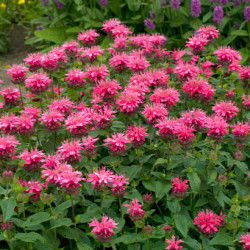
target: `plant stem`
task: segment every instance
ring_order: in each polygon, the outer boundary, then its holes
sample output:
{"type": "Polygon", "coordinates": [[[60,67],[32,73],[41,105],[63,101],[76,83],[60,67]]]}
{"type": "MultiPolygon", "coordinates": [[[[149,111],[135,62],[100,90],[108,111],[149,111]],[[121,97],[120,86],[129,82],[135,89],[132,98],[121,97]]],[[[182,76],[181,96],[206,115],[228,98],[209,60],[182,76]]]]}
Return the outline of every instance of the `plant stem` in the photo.
{"type": "Polygon", "coordinates": [[[22,108],[24,106],[23,97],[21,87],[19,84],[19,88],[21,100],[22,108]]]}
{"type": "Polygon", "coordinates": [[[122,207],[122,201],[120,196],[119,198],[119,203],[121,215],[122,219],[123,218],[122,207]]]}

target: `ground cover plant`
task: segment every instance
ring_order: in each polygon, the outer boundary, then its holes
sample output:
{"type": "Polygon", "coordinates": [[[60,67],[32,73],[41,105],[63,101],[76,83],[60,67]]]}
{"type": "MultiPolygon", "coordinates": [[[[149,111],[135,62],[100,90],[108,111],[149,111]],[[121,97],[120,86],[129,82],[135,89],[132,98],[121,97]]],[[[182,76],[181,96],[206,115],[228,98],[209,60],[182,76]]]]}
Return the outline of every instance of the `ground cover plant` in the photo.
{"type": "Polygon", "coordinates": [[[7,70],[14,85],[1,88],[0,147],[1,171],[0,202],[1,212],[1,248],[18,249],[192,249],[250,249],[249,218],[249,118],[250,98],[248,94],[250,73],[250,68],[241,64],[242,56],[238,51],[230,47],[220,47],[219,31],[213,26],[202,26],[186,42],[186,48],[170,51],[165,48],[167,41],[166,36],[155,33],[134,35],[127,26],[116,19],[106,20],[102,27],[109,37],[108,49],[104,49],[96,44],[99,34],[93,29],[82,31],[76,40],[69,41],[45,54],[39,53],[29,54],[22,65],[13,65],[7,70]]]}

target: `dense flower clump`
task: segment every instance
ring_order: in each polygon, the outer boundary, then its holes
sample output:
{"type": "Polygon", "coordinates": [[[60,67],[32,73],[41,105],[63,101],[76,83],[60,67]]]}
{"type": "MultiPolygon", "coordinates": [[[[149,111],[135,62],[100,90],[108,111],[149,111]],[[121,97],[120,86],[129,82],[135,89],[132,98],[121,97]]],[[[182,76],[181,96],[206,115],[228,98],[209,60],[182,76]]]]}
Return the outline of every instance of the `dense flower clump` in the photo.
{"type": "MultiPolygon", "coordinates": [[[[77,40],[68,41],[46,53],[29,54],[22,64],[11,66],[7,71],[14,86],[2,87],[0,93],[2,100],[0,104],[0,177],[1,208],[3,215],[0,220],[3,231],[0,237],[5,242],[2,248],[9,249],[56,249],[63,248],[82,249],[112,248],[127,249],[221,249],[225,247],[249,249],[248,217],[249,195],[249,135],[250,127],[248,110],[250,109],[249,82],[250,78],[249,67],[242,65],[245,55],[229,46],[220,47],[219,30],[213,26],[202,26],[189,36],[183,49],[168,50],[167,41],[173,41],[158,33],[134,35],[131,29],[114,18],[104,22],[101,32],[94,29],[85,30],[79,33],[77,40]],[[97,44],[104,32],[108,35],[103,47],[97,44]]],[[[191,0],[192,17],[198,17],[201,13],[201,1],[191,0]]],[[[213,8],[213,20],[220,24],[223,13],[217,1],[213,8]]],[[[151,33],[158,18],[152,9],[150,18],[144,21],[151,33]]],[[[185,12],[185,8],[180,6],[181,1],[170,0],[172,7],[177,11],[185,12]]]]}

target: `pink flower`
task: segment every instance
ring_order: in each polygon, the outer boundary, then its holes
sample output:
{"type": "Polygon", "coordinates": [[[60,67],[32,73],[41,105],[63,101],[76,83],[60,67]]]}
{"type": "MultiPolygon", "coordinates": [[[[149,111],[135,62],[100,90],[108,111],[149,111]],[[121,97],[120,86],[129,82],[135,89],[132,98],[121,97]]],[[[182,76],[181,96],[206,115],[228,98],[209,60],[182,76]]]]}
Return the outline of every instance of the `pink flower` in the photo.
{"type": "Polygon", "coordinates": [[[39,94],[42,93],[47,90],[50,84],[51,84],[51,80],[47,75],[46,73],[36,72],[38,73],[34,73],[30,75],[29,75],[25,81],[25,87],[33,93],[35,94],[39,94]]]}
{"type": "Polygon", "coordinates": [[[94,96],[96,95],[98,96],[105,101],[107,101],[112,100],[114,96],[118,94],[118,91],[116,90],[122,89],[117,80],[102,80],[97,83],[96,87],[93,87],[93,91],[92,95],[94,96]]]}
{"type": "Polygon", "coordinates": [[[115,233],[113,229],[113,228],[117,228],[118,223],[117,223],[112,219],[103,214],[102,220],[100,223],[94,216],[94,218],[90,224],[89,222],[89,226],[94,228],[92,230],[93,234],[97,236],[97,240],[101,242],[110,241],[115,233]]]}
{"type": "Polygon", "coordinates": [[[124,175],[120,175],[114,174],[116,175],[113,175],[111,183],[112,183],[112,187],[111,190],[114,196],[120,197],[124,196],[124,195],[126,192],[126,185],[130,184],[128,183],[130,182],[126,182],[130,179],[129,178],[125,178],[125,176],[124,175]]]}
{"type": "Polygon", "coordinates": [[[155,103],[151,104],[148,104],[144,106],[144,109],[142,113],[147,120],[149,124],[153,124],[157,122],[159,120],[163,119],[168,113],[167,109],[165,108],[163,104],[159,103],[155,103]]]}
{"type": "Polygon", "coordinates": [[[69,114],[71,109],[73,106],[73,102],[72,102],[71,102],[67,97],[63,98],[57,100],[53,100],[51,104],[47,107],[51,110],[58,110],[56,111],[60,112],[65,115],[69,114]]]}
{"type": "Polygon", "coordinates": [[[111,35],[112,30],[119,25],[121,25],[121,21],[117,20],[119,19],[114,18],[112,19],[107,20],[103,23],[102,28],[102,29],[110,35],[111,35]]]}
{"type": "Polygon", "coordinates": [[[187,126],[192,127],[193,127],[197,130],[202,130],[205,126],[206,121],[207,119],[206,114],[203,110],[199,109],[197,109],[193,108],[193,109],[186,112],[182,114],[180,119],[179,120],[179,121],[187,126]]]}
{"type": "Polygon", "coordinates": [[[16,154],[16,150],[17,146],[21,144],[14,136],[10,135],[4,135],[0,136],[0,159],[3,160],[7,160],[12,158],[16,154]]]}
{"type": "Polygon", "coordinates": [[[113,30],[112,28],[111,35],[117,37],[119,37],[117,36],[125,37],[131,34],[132,33],[128,27],[122,24],[115,26],[113,30]]]}
{"type": "Polygon", "coordinates": [[[95,43],[97,38],[98,36],[99,38],[99,34],[95,31],[97,30],[92,29],[88,29],[90,30],[82,31],[82,32],[78,34],[78,41],[80,41],[85,44],[87,45],[91,45],[95,43]]]}
{"type": "Polygon", "coordinates": [[[211,236],[212,235],[216,232],[218,231],[218,227],[222,226],[221,225],[220,221],[219,216],[215,214],[211,211],[209,210],[205,210],[207,211],[201,211],[195,219],[194,218],[193,224],[196,225],[197,225],[199,232],[200,230],[203,234],[211,236]]]}
{"type": "Polygon", "coordinates": [[[230,126],[233,128],[232,132],[234,135],[235,139],[242,142],[245,141],[248,134],[250,130],[250,126],[249,123],[237,122],[237,124],[230,126]]]}
{"type": "Polygon", "coordinates": [[[162,138],[167,140],[174,139],[176,137],[178,125],[179,125],[178,121],[174,118],[170,117],[165,117],[164,119],[160,120],[158,120],[157,124],[154,126],[160,129],[159,130],[158,132],[162,138]]]}
{"type": "Polygon", "coordinates": [[[204,46],[207,45],[208,41],[206,38],[197,36],[194,36],[189,38],[188,37],[189,41],[187,41],[186,46],[187,47],[191,48],[193,53],[196,55],[201,53],[205,48],[204,46]]]}
{"type": "Polygon", "coordinates": [[[129,213],[130,219],[134,221],[141,220],[143,219],[145,212],[143,209],[140,208],[144,205],[141,205],[138,200],[139,199],[132,199],[134,200],[130,201],[130,204],[125,204],[124,207],[129,207],[129,209],[127,209],[127,213],[129,213]]]}
{"type": "Polygon", "coordinates": [[[114,134],[104,140],[104,145],[108,145],[110,150],[111,150],[111,153],[117,155],[124,155],[126,152],[127,148],[127,144],[131,143],[130,142],[130,140],[122,133],[116,133],[118,134],[114,134]]]}
{"type": "Polygon", "coordinates": [[[229,69],[229,73],[232,73],[232,71],[236,72],[240,70],[242,68],[240,64],[239,65],[239,61],[234,61],[228,66],[229,69]]]}
{"type": "Polygon", "coordinates": [[[62,143],[62,146],[59,147],[56,153],[61,156],[62,159],[67,162],[70,163],[80,162],[81,160],[81,156],[80,152],[82,148],[82,147],[81,143],[77,140],[69,142],[67,140],[62,143]]]}
{"type": "Polygon", "coordinates": [[[142,100],[140,99],[138,94],[130,91],[126,91],[121,94],[116,101],[116,103],[121,112],[128,114],[131,114],[137,112],[138,109],[140,104],[142,103],[142,100]]]}
{"type": "Polygon", "coordinates": [[[62,125],[62,123],[64,120],[65,119],[63,114],[60,112],[56,110],[49,110],[45,112],[44,112],[39,120],[41,121],[41,124],[44,124],[47,130],[51,131],[55,131],[59,129],[62,125]]]}
{"type": "Polygon", "coordinates": [[[229,47],[221,47],[213,53],[218,56],[218,62],[223,65],[228,65],[234,61],[240,61],[242,58],[238,51],[232,49],[228,46],[229,47]]]}
{"type": "Polygon", "coordinates": [[[132,141],[134,149],[135,148],[137,148],[143,145],[145,141],[145,137],[149,136],[147,135],[149,134],[145,132],[148,130],[140,126],[142,125],[135,126],[137,125],[130,125],[127,130],[126,133],[129,139],[132,141]]]}
{"type": "Polygon", "coordinates": [[[189,187],[186,183],[188,183],[188,180],[186,180],[182,181],[182,179],[178,177],[177,178],[171,179],[172,185],[172,187],[171,187],[173,191],[174,196],[176,196],[178,198],[185,198],[186,192],[189,187]]]}
{"type": "Polygon", "coordinates": [[[83,87],[85,82],[86,82],[85,77],[86,79],[86,73],[81,71],[82,70],[78,69],[75,68],[71,70],[65,75],[65,81],[67,81],[67,86],[70,88],[79,88],[83,87]]]}
{"type": "Polygon", "coordinates": [[[0,129],[3,133],[7,134],[7,133],[11,134],[15,134],[17,131],[17,126],[19,122],[19,117],[16,116],[12,113],[7,113],[7,114],[1,117],[0,120],[0,129]]]}
{"type": "Polygon", "coordinates": [[[227,94],[225,95],[226,99],[233,99],[235,95],[235,91],[234,93],[235,88],[234,88],[230,90],[226,90],[227,94]]]}
{"type": "Polygon", "coordinates": [[[177,64],[177,65],[174,69],[173,73],[177,74],[177,77],[180,79],[184,79],[184,80],[196,77],[200,72],[200,69],[194,65],[189,63],[187,63],[181,62],[177,64]]]}
{"type": "Polygon", "coordinates": [[[90,136],[87,137],[83,138],[82,137],[82,142],[83,154],[87,157],[92,157],[96,155],[97,153],[97,146],[94,145],[95,142],[99,140],[99,138],[94,138],[90,136]]]}
{"type": "Polygon", "coordinates": [[[30,153],[28,150],[29,149],[25,149],[21,155],[17,157],[24,160],[25,162],[23,166],[25,170],[30,171],[35,171],[39,169],[42,164],[41,160],[45,158],[45,154],[41,151],[39,151],[36,147],[35,149],[31,149],[30,153]]]}
{"type": "Polygon", "coordinates": [[[191,144],[192,142],[192,138],[195,136],[193,132],[196,130],[184,124],[179,124],[176,128],[177,135],[180,143],[183,146],[187,146],[191,144]]]}
{"type": "Polygon", "coordinates": [[[129,56],[125,53],[118,53],[116,54],[112,57],[109,59],[109,62],[110,66],[114,68],[118,71],[122,71],[127,69],[127,65],[129,58],[129,56]]]}
{"type": "Polygon", "coordinates": [[[211,41],[215,39],[216,37],[217,39],[219,35],[219,31],[215,26],[209,25],[207,26],[203,26],[201,27],[197,30],[198,36],[206,38],[209,41],[211,41]]]}
{"type": "Polygon", "coordinates": [[[245,66],[247,67],[242,67],[239,71],[239,77],[240,77],[242,81],[246,81],[250,79],[250,66],[245,66]]]}
{"type": "Polygon", "coordinates": [[[244,94],[242,97],[242,100],[243,98],[242,104],[245,109],[248,110],[250,109],[250,94],[247,98],[244,94]]]}
{"type": "Polygon", "coordinates": [[[183,248],[182,246],[179,246],[179,244],[185,242],[181,240],[180,240],[178,236],[175,240],[175,236],[173,234],[172,236],[172,240],[167,240],[169,239],[164,240],[169,244],[168,248],[167,246],[166,249],[173,250],[179,250],[183,248]]]}
{"type": "Polygon", "coordinates": [[[159,86],[167,85],[169,81],[169,75],[164,71],[160,69],[155,69],[153,70],[148,72],[149,76],[153,77],[152,78],[152,82],[151,86],[157,86],[161,85],[159,86]]]}
{"type": "Polygon", "coordinates": [[[79,43],[77,41],[73,40],[69,42],[65,42],[62,46],[62,47],[66,52],[69,55],[74,56],[76,52],[78,47],[79,47],[79,43]]]}
{"type": "Polygon", "coordinates": [[[76,113],[72,113],[65,121],[66,129],[70,131],[70,133],[74,136],[79,136],[86,135],[89,131],[90,128],[92,124],[92,118],[89,112],[77,112],[76,113]]]}
{"type": "Polygon", "coordinates": [[[22,64],[20,64],[18,65],[15,64],[8,69],[7,74],[9,74],[10,75],[12,79],[11,78],[12,83],[16,84],[20,84],[24,83],[24,81],[26,77],[26,73],[28,72],[28,68],[27,68],[22,64]]]}
{"type": "Polygon", "coordinates": [[[20,179],[20,184],[24,187],[26,187],[26,192],[33,195],[30,196],[30,201],[33,202],[31,201],[36,201],[40,199],[40,193],[42,192],[42,188],[46,186],[38,180],[39,181],[35,181],[31,179],[32,180],[28,182],[21,180],[20,179]]]}
{"type": "Polygon", "coordinates": [[[101,66],[95,65],[91,66],[89,66],[86,70],[86,75],[89,80],[93,82],[97,82],[101,80],[103,80],[109,75],[109,71],[105,65],[99,65],[101,66]]]}
{"type": "Polygon", "coordinates": [[[248,250],[250,249],[250,233],[245,233],[247,234],[242,234],[240,238],[242,240],[238,242],[245,244],[243,246],[243,249],[248,250]]]}
{"type": "Polygon", "coordinates": [[[172,226],[168,225],[164,225],[163,228],[165,232],[169,232],[172,231],[172,226]]]}
{"type": "MultiPolygon", "coordinates": [[[[114,40],[114,44],[112,44],[112,47],[114,47],[110,49],[111,51],[111,49],[115,48],[118,51],[123,51],[127,49],[128,37],[124,36],[116,36],[114,40]]],[[[112,54],[114,54],[113,52],[112,54]]]]}
{"type": "Polygon", "coordinates": [[[61,158],[59,155],[48,155],[44,157],[46,158],[42,160],[43,164],[41,168],[49,169],[53,169],[51,170],[58,168],[56,167],[60,164],[61,158]]]}
{"type": "Polygon", "coordinates": [[[239,109],[231,101],[225,102],[226,101],[222,101],[219,103],[216,102],[216,105],[212,107],[212,110],[217,114],[215,115],[220,116],[229,121],[235,116],[236,116],[239,111],[239,109]]]}
{"type": "Polygon", "coordinates": [[[142,56],[138,55],[132,55],[134,56],[129,56],[127,66],[130,70],[135,71],[133,72],[144,71],[147,67],[151,66],[150,65],[146,58],[142,56]]]}
{"type": "Polygon", "coordinates": [[[59,66],[59,57],[54,53],[49,53],[51,54],[46,54],[42,56],[42,59],[41,63],[42,67],[46,72],[53,73],[53,72],[58,70],[59,66]]]}
{"type": "Polygon", "coordinates": [[[93,46],[93,47],[81,50],[79,50],[79,58],[84,64],[87,61],[92,62],[96,61],[98,58],[98,56],[100,56],[104,54],[104,50],[99,46],[93,46]]]}
{"type": "Polygon", "coordinates": [[[114,176],[113,174],[114,172],[109,170],[108,168],[107,170],[105,166],[94,171],[90,174],[88,176],[87,182],[91,182],[92,186],[98,190],[103,189],[105,189],[111,185],[114,176]]]}
{"type": "Polygon", "coordinates": [[[35,107],[29,106],[25,106],[23,110],[20,111],[21,114],[26,117],[30,117],[33,120],[37,120],[38,116],[39,118],[39,114],[41,111],[41,109],[35,107]]]}
{"type": "Polygon", "coordinates": [[[30,117],[22,116],[19,118],[18,125],[18,127],[17,128],[19,133],[24,136],[30,136],[33,132],[34,134],[34,125],[35,121],[30,117]]]}
{"type": "Polygon", "coordinates": [[[18,99],[20,95],[20,91],[16,88],[11,86],[7,87],[6,87],[1,90],[0,93],[3,97],[6,105],[18,105],[19,101],[18,99]]]}
{"type": "Polygon", "coordinates": [[[202,79],[191,79],[185,82],[182,88],[183,92],[188,94],[190,98],[199,98],[204,100],[208,100],[212,99],[213,95],[214,95],[216,90],[212,88],[210,84],[205,80],[201,78],[202,79]]]}
{"type": "Polygon", "coordinates": [[[179,92],[175,89],[170,87],[168,88],[159,88],[155,89],[154,93],[150,96],[150,101],[152,102],[161,103],[169,107],[177,105],[174,103],[176,102],[180,102],[179,96],[180,96],[179,92]]]}
{"type": "Polygon", "coordinates": [[[24,59],[24,62],[29,65],[30,70],[34,71],[40,68],[41,68],[42,60],[42,53],[41,55],[38,51],[38,53],[28,54],[28,57],[24,59]]]}
{"type": "Polygon", "coordinates": [[[215,140],[220,140],[223,136],[227,134],[228,130],[228,126],[229,126],[223,118],[219,116],[210,116],[212,117],[208,117],[207,121],[206,126],[208,129],[207,135],[211,135],[215,140]]]}
{"type": "Polygon", "coordinates": [[[114,111],[112,110],[112,106],[108,106],[102,105],[104,106],[96,106],[96,112],[94,118],[94,119],[96,122],[96,126],[101,129],[105,129],[109,128],[112,124],[112,121],[115,116],[116,111],[114,111]]]}
{"type": "Polygon", "coordinates": [[[57,58],[57,59],[59,66],[61,65],[65,65],[63,64],[67,63],[67,59],[68,59],[66,55],[65,49],[62,47],[55,47],[50,51],[48,52],[49,56],[51,54],[56,56],[57,58]]]}

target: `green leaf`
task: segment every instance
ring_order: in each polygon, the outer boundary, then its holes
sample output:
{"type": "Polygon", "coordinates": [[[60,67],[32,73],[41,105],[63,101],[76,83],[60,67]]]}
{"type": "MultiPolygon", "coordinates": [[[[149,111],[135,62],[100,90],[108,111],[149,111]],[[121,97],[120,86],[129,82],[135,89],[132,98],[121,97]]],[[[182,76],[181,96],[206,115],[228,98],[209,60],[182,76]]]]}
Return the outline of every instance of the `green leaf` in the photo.
{"type": "Polygon", "coordinates": [[[115,217],[114,219],[116,223],[118,223],[117,227],[119,228],[115,229],[114,230],[116,234],[120,232],[121,232],[121,231],[123,228],[125,224],[125,220],[123,218],[119,218],[115,217]]]}
{"type": "Polygon", "coordinates": [[[94,249],[90,246],[84,243],[80,242],[78,242],[77,245],[77,249],[80,250],[92,250],[94,249]]]}
{"type": "Polygon", "coordinates": [[[237,161],[236,160],[236,165],[244,174],[248,174],[249,172],[247,164],[243,162],[237,161]]]}
{"type": "Polygon", "coordinates": [[[56,207],[53,212],[56,214],[64,212],[64,211],[70,207],[71,207],[71,201],[69,200],[66,201],[57,206],[56,207]]]}
{"type": "Polygon", "coordinates": [[[139,10],[141,4],[141,0],[126,0],[127,4],[128,4],[128,8],[132,11],[135,11],[139,10]]]}
{"type": "Polygon", "coordinates": [[[154,167],[160,165],[162,165],[167,164],[168,160],[163,158],[159,158],[155,161],[154,166],[154,167]]]}
{"type": "Polygon", "coordinates": [[[232,30],[231,35],[236,36],[248,36],[248,32],[245,30],[236,30],[234,31],[233,32],[232,30]]]}
{"type": "Polygon", "coordinates": [[[1,206],[3,214],[3,217],[4,221],[5,221],[11,218],[11,217],[14,213],[14,209],[16,205],[16,200],[12,197],[11,197],[7,199],[3,199],[1,202],[1,206]]]}
{"type": "Polygon", "coordinates": [[[59,227],[64,226],[68,227],[72,225],[72,222],[70,218],[60,218],[56,220],[54,226],[50,229],[59,227]]]}
{"type": "Polygon", "coordinates": [[[31,233],[17,233],[14,238],[18,240],[20,240],[26,242],[36,242],[38,240],[42,242],[45,242],[45,240],[40,234],[33,232],[29,232],[31,233]]]}
{"type": "Polygon", "coordinates": [[[86,223],[91,221],[96,214],[100,213],[100,208],[98,207],[94,207],[96,208],[92,208],[89,212],[88,210],[85,214],[80,214],[79,217],[79,222],[82,223],[86,223]]]}
{"type": "Polygon", "coordinates": [[[220,233],[217,233],[215,237],[210,241],[210,245],[218,245],[229,246],[233,245],[233,241],[232,237],[222,232],[223,233],[218,232],[220,233]]]}
{"type": "Polygon", "coordinates": [[[36,36],[49,41],[56,43],[62,43],[66,40],[64,27],[57,27],[55,28],[48,28],[43,30],[39,30],[35,31],[35,34],[36,36]]]}
{"type": "Polygon", "coordinates": [[[203,23],[207,22],[213,15],[213,12],[211,11],[207,13],[203,16],[203,23]]]}
{"type": "Polygon", "coordinates": [[[175,216],[174,214],[174,219],[176,227],[183,236],[184,237],[186,238],[187,237],[188,229],[188,220],[186,216],[185,215],[177,214],[175,216]]]}
{"type": "Polygon", "coordinates": [[[192,173],[188,173],[187,175],[190,183],[191,189],[195,192],[199,192],[201,183],[201,181],[197,173],[195,172],[190,172],[192,173]]]}
{"type": "Polygon", "coordinates": [[[231,36],[233,35],[229,36],[225,39],[222,41],[223,46],[224,45],[227,45],[233,41],[237,36],[231,36]]]}
{"type": "Polygon", "coordinates": [[[134,233],[132,234],[126,234],[119,237],[114,240],[115,244],[123,243],[127,245],[132,243],[136,242],[136,234],[134,233]]]}
{"type": "Polygon", "coordinates": [[[69,227],[60,227],[62,228],[58,228],[57,231],[57,232],[65,238],[70,239],[75,239],[76,235],[76,233],[74,229],[69,227]]]}
{"type": "Polygon", "coordinates": [[[40,224],[43,222],[48,221],[50,218],[50,214],[46,212],[41,212],[37,213],[29,217],[28,217],[27,221],[23,224],[23,227],[28,227],[40,224]]]}
{"type": "Polygon", "coordinates": [[[207,183],[209,184],[216,180],[217,174],[216,170],[213,169],[209,171],[208,174],[208,182],[207,183]]]}

